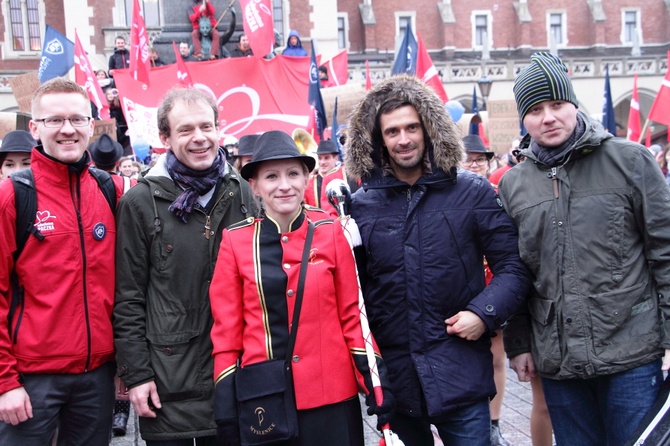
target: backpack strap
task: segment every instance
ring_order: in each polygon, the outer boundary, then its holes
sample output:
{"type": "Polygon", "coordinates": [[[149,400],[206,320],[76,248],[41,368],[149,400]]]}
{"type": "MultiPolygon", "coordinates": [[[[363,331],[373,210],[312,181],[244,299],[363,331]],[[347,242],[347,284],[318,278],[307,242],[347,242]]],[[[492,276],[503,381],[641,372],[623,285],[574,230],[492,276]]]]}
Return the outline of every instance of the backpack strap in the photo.
{"type": "Polygon", "coordinates": [[[21,170],[10,175],[13,184],[15,196],[16,220],[16,250],[14,254],[14,261],[16,262],[31,234],[38,238],[41,242],[45,237],[35,226],[35,222],[37,211],[37,192],[35,188],[33,171],[29,168],[21,170]]]}
{"type": "Polygon", "coordinates": [[[89,170],[93,176],[96,180],[112,211],[112,213],[115,213],[116,207],[116,201],[117,197],[116,190],[116,186],[110,174],[103,170],[90,166],[89,170]]]}
{"type": "MultiPolygon", "coordinates": [[[[16,250],[13,256],[15,265],[28,239],[31,234],[41,241],[44,239],[44,235],[36,228],[35,223],[37,211],[37,194],[34,183],[34,176],[32,170],[30,168],[21,170],[10,175],[10,178],[13,184],[15,196],[16,222],[16,250]]],[[[16,333],[12,334],[12,323],[17,309],[21,306],[21,313],[18,320],[22,317],[23,309],[23,287],[19,285],[18,277],[14,268],[11,275],[12,294],[8,316],[8,326],[10,338],[16,340],[16,333]]]]}

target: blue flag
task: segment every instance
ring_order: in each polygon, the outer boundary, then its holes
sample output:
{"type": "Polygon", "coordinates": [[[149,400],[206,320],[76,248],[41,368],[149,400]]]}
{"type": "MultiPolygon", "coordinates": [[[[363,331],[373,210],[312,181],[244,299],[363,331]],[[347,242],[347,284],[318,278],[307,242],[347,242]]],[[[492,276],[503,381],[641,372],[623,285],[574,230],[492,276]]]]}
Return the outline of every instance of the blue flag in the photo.
{"type": "Polygon", "coordinates": [[[338,149],[338,158],[341,163],[345,160],[343,158],[344,154],[342,145],[340,141],[340,132],[339,125],[337,119],[338,97],[335,97],[334,110],[333,112],[332,123],[331,139],[335,142],[338,149]]]}
{"type": "Polygon", "coordinates": [[[396,56],[391,73],[392,75],[403,74],[409,74],[413,75],[416,73],[416,69],[418,49],[418,45],[410,26],[408,23],[404,37],[396,55],[396,56]]]}
{"type": "Polygon", "coordinates": [[[469,129],[469,134],[474,135],[479,135],[479,122],[481,122],[481,118],[479,117],[477,101],[476,85],[473,89],[472,110],[473,117],[471,119],[469,129]]]}
{"type": "Polygon", "coordinates": [[[310,76],[309,85],[308,102],[314,109],[314,127],[319,136],[319,140],[323,140],[323,132],[327,125],[326,113],[320,89],[320,82],[318,74],[318,67],[316,63],[316,59],[313,41],[311,41],[312,47],[310,65],[310,76]]]}
{"type": "Polygon", "coordinates": [[[605,84],[604,95],[604,102],[602,112],[602,123],[603,127],[613,135],[617,135],[616,123],[615,118],[612,99],[608,66],[606,66],[605,84]]]}
{"type": "Polygon", "coordinates": [[[46,31],[40,61],[38,72],[40,83],[43,83],[53,78],[65,75],[74,65],[74,43],[69,40],[63,35],[49,25],[46,25],[46,31]]]}

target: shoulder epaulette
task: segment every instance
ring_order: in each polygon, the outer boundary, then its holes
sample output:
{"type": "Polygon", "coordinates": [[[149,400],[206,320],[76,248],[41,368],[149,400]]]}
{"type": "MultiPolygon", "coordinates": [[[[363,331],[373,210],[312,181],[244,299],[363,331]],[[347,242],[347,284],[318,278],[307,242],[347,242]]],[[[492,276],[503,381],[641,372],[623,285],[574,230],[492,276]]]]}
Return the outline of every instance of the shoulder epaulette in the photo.
{"type": "Polygon", "coordinates": [[[239,222],[235,223],[226,228],[230,231],[246,227],[251,225],[254,224],[254,223],[256,219],[253,217],[249,217],[239,222]]]}

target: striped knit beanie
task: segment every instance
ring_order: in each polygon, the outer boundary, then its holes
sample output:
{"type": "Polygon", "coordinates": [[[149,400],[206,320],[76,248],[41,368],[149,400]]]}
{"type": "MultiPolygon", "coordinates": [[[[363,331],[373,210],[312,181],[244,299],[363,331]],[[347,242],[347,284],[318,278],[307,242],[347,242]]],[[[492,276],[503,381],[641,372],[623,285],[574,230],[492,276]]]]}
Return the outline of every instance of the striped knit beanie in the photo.
{"type": "Polygon", "coordinates": [[[568,69],[559,58],[547,52],[536,52],[531,57],[531,64],[520,72],[515,80],[513,89],[520,119],[522,120],[531,107],[541,102],[549,100],[561,100],[573,103],[577,108],[578,102],[573,89],[572,83],[568,75],[568,69]]]}

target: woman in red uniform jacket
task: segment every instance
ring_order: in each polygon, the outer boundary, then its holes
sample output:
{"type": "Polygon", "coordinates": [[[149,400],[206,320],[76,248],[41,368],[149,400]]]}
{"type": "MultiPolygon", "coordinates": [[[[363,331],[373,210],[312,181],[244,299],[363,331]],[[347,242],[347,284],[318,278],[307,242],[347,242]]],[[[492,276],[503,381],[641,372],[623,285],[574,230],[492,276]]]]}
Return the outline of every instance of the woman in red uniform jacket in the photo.
{"type": "MultiPolygon", "coordinates": [[[[265,209],[265,218],[246,220],[224,231],[210,293],[214,322],[212,334],[216,387],[215,414],[221,438],[232,444],[239,442],[234,383],[236,368],[267,360],[285,357],[303,250],[309,221],[315,225],[292,364],[301,445],[364,445],[363,428],[357,391],[362,388],[369,394],[372,389],[361,330],[358,306],[358,290],[354,259],[339,222],[328,219],[323,210],[303,207],[302,201],[309,173],[314,167],[315,159],[300,154],[291,137],[282,131],[270,131],[261,136],[255,146],[254,159],[241,170],[242,176],[249,181],[255,194],[260,197],[265,209]]],[[[379,407],[368,397],[369,411],[377,413],[381,423],[387,421],[394,398],[386,392],[385,402],[379,407]]],[[[379,357],[377,361],[383,384],[386,378],[385,368],[379,357]]]]}

